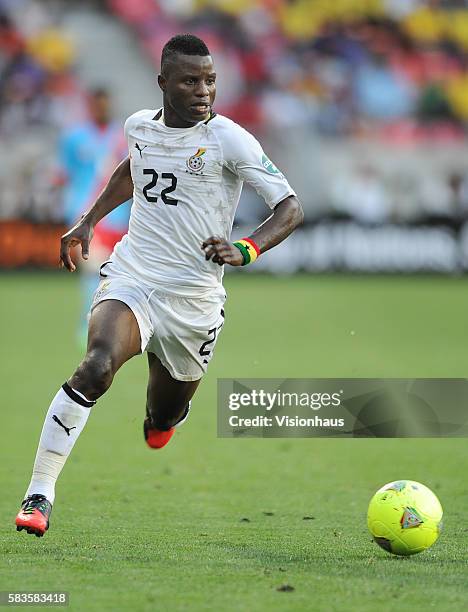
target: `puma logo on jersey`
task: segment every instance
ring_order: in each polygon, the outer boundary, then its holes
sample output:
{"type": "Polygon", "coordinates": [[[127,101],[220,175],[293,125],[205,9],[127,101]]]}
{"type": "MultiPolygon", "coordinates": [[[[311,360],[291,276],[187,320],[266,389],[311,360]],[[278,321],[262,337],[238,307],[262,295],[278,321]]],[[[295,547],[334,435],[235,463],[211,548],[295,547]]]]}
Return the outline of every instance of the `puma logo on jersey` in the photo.
{"type": "Polygon", "coordinates": [[[147,148],[148,145],[146,145],[142,147],[137,143],[135,143],[135,148],[139,151],[141,159],[142,157],[142,153],[145,148],[147,148]]]}
{"type": "Polygon", "coordinates": [[[76,426],[72,427],[66,427],[56,415],[53,415],[52,418],[58,425],[64,429],[67,434],[67,436],[70,436],[70,432],[72,429],[76,429],[76,426]]]}

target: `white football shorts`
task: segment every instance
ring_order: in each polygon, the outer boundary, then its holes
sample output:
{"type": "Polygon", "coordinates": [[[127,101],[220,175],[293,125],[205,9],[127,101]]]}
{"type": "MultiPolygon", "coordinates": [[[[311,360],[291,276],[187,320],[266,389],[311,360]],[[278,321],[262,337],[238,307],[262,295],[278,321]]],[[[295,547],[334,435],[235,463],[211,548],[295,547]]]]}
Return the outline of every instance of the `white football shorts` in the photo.
{"type": "Polygon", "coordinates": [[[123,302],[132,310],[139,326],[142,352],[147,351],[155,354],[174,379],[182,381],[194,381],[200,379],[205,373],[212,356],[217,339],[224,323],[224,304],[226,296],[222,288],[202,297],[184,297],[168,293],[163,290],[146,287],[121,270],[112,262],[106,262],[101,268],[101,281],[94,295],[91,310],[98,304],[106,300],[117,300],[123,302]]]}

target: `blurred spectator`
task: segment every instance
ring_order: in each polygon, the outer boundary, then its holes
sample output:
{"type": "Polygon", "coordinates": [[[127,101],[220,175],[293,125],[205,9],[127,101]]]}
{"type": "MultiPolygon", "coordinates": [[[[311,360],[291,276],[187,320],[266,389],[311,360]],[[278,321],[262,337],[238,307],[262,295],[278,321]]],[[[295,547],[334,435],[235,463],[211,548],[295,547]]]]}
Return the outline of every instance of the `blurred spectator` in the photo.
{"type": "MultiPolygon", "coordinates": [[[[467,85],[468,71],[464,56],[468,51],[468,11],[463,2],[439,2],[425,3],[418,0],[370,0],[360,3],[337,0],[333,3],[307,0],[270,0],[253,4],[239,0],[205,1],[180,0],[174,3],[137,0],[130,5],[120,0],[108,0],[108,6],[135,30],[144,48],[158,67],[160,52],[166,38],[174,32],[186,29],[198,33],[206,39],[216,59],[221,77],[217,109],[257,130],[268,130],[269,126],[303,127],[333,136],[362,133],[363,121],[372,120],[372,128],[386,134],[391,123],[398,127],[400,121],[430,124],[429,136],[453,134],[468,121],[467,85]],[[452,131],[433,129],[435,122],[452,124],[452,131]]],[[[415,139],[425,135],[424,129],[415,129],[412,133],[415,139]]]]}
{"type": "Polygon", "coordinates": [[[385,121],[402,118],[410,114],[414,108],[415,91],[409,81],[402,75],[397,75],[388,65],[384,56],[376,54],[358,70],[355,83],[356,107],[359,113],[365,117],[385,121]]]}
{"type": "MultiPolygon", "coordinates": [[[[175,32],[189,30],[199,33],[207,42],[216,58],[220,80],[217,109],[256,130],[267,130],[270,125],[301,126],[332,136],[362,133],[362,120],[370,119],[385,132],[389,123],[409,120],[419,123],[450,122],[455,129],[464,130],[468,117],[467,89],[468,71],[468,10],[463,2],[422,2],[418,0],[370,0],[360,3],[338,0],[334,2],[299,0],[265,0],[253,3],[242,0],[179,0],[172,2],[165,0],[107,0],[107,7],[135,31],[138,40],[157,68],[163,43],[175,32]]],[[[73,48],[47,14],[48,6],[31,0],[0,0],[0,124],[3,130],[11,130],[11,122],[69,122],[61,111],[70,108],[70,99],[79,95],[70,70],[74,60],[73,48]]],[[[425,131],[416,129],[413,134],[419,138],[425,131]]]]}
{"type": "Polygon", "coordinates": [[[448,219],[455,213],[454,200],[452,196],[450,185],[445,176],[427,174],[420,182],[417,197],[420,209],[420,213],[423,220],[428,219],[434,221],[439,221],[448,219]]]}
{"type": "Polygon", "coordinates": [[[454,213],[455,219],[462,221],[468,221],[468,176],[456,171],[448,175],[448,183],[450,194],[450,205],[449,210],[454,213]]]}
{"type": "Polygon", "coordinates": [[[6,14],[0,14],[0,51],[2,59],[2,68],[10,60],[21,53],[24,47],[24,42],[19,32],[17,31],[12,22],[6,14]]]}
{"type": "Polygon", "coordinates": [[[71,70],[75,57],[72,43],[51,22],[47,22],[40,6],[35,3],[22,1],[12,7],[12,13],[21,8],[21,19],[16,24],[9,15],[0,12],[0,135],[4,137],[12,137],[32,126],[61,127],[74,120],[81,114],[81,90],[71,70]]]}
{"type": "MultiPolygon", "coordinates": [[[[303,142],[312,143],[315,138],[372,140],[401,147],[416,146],[421,142],[460,143],[466,136],[468,121],[468,5],[463,0],[368,0],[359,3],[348,0],[259,0],[253,3],[246,0],[108,0],[95,4],[128,27],[157,72],[163,45],[172,34],[188,30],[203,37],[214,54],[220,79],[216,110],[229,116],[251,130],[277,140],[288,129],[288,143],[297,135],[297,150],[287,153],[292,166],[298,165],[292,157],[308,158],[303,142]]],[[[0,0],[0,137],[9,141],[10,156],[4,168],[0,168],[0,216],[20,215],[35,219],[54,218],[52,197],[47,197],[47,173],[38,153],[41,139],[45,150],[57,132],[82,123],[86,112],[84,88],[78,76],[76,50],[61,28],[60,16],[72,7],[82,6],[76,0],[43,2],[38,0],[0,0]]],[[[451,206],[445,176],[458,169],[443,168],[433,192],[414,181],[412,197],[426,210],[451,206]]],[[[376,185],[383,179],[360,172],[352,179],[358,193],[366,182],[370,188],[369,201],[385,200],[376,185]]],[[[385,175],[386,188],[399,183],[397,178],[390,182],[385,175]]],[[[323,181],[333,181],[333,171],[323,181]]]]}
{"type": "Polygon", "coordinates": [[[389,198],[382,180],[378,172],[372,165],[364,163],[357,166],[352,175],[340,175],[332,186],[331,201],[335,211],[340,214],[355,219],[363,224],[371,225],[384,223],[390,219],[391,206],[389,198]]]}

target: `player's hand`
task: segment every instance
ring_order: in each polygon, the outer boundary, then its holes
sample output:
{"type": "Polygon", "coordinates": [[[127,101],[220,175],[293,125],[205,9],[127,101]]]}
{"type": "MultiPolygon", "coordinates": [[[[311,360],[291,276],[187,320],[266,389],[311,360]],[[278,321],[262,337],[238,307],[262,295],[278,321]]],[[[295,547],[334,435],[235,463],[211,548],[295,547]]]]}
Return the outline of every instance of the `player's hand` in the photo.
{"type": "Polygon", "coordinates": [[[88,259],[89,255],[89,247],[93,233],[93,225],[83,217],[82,217],[78,223],[61,237],[60,258],[60,266],[65,268],[72,273],[77,269],[71,258],[70,253],[71,248],[80,245],[83,259],[88,259]]]}
{"type": "Polygon", "coordinates": [[[230,242],[218,236],[212,236],[203,242],[201,247],[205,254],[205,258],[207,261],[211,259],[212,262],[221,265],[228,264],[234,266],[241,266],[243,263],[243,256],[239,249],[230,242]]]}

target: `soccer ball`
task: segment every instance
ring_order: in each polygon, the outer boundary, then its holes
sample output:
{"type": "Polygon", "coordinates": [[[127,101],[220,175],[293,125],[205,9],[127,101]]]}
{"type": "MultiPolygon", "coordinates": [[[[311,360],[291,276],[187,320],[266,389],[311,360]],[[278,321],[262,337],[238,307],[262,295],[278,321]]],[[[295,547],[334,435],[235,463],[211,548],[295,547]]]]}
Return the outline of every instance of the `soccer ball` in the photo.
{"type": "Polygon", "coordinates": [[[438,537],[442,528],[442,522],[443,510],[437,497],[429,488],[417,482],[408,480],[399,480],[385,485],[376,492],[369,504],[367,521],[369,529],[376,543],[388,552],[398,555],[411,555],[421,552],[434,544],[438,537]]]}

